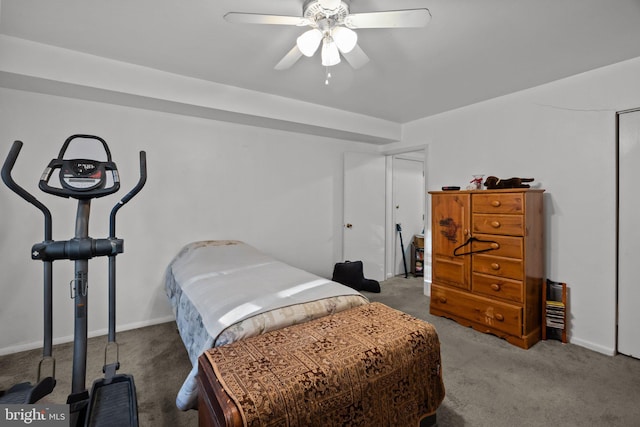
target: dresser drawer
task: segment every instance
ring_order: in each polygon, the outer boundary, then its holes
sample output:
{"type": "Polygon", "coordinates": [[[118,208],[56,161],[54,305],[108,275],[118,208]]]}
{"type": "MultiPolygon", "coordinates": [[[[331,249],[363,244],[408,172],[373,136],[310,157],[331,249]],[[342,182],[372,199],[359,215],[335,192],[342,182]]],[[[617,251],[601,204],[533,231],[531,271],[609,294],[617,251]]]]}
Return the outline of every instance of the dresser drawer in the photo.
{"type": "Polygon", "coordinates": [[[493,298],[498,298],[519,303],[523,303],[523,282],[520,281],[476,273],[474,272],[472,282],[472,289],[474,293],[478,293],[493,298]]]}
{"type": "Polygon", "coordinates": [[[491,300],[483,297],[432,285],[431,288],[431,306],[446,313],[466,319],[479,324],[485,325],[508,334],[517,335],[521,335],[522,331],[522,308],[506,303],[491,300]]]}
{"type": "Polygon", "coordinates": [[[472,199],[473,213],[505,213],[516,214],[524,212],[524,208],[523,193],[487,193],[485,194],[473,194],[472,199]]]}
{"type": "Polygon", "coordinates": [[[523,280],[523,261],[519,259],[506,258],[489,255],[480,254],[473,256],[472,267],[473,272],[514,279],[517,280],[523,280]]]}
{"type": "Polygon", "coordinates": [[[487,214],[473,214],[472,219],[472,228],[474,233],[482,233],[506,235],[519,236],[524,236],[525,227],[523,215],[509,215],[487,214]]]}
{"type": "Polygon", "coordinates": [[[497,235],[475,234],[474,237],[483,241],[489,241],[493,243],[474,241],[471,246],[471,250],[474,252],[491,248],[494,249],[485,253],[489,255],[522,259],[524,255],[523,242],[524,241],[522,237],[514,237],[497,235]]]}

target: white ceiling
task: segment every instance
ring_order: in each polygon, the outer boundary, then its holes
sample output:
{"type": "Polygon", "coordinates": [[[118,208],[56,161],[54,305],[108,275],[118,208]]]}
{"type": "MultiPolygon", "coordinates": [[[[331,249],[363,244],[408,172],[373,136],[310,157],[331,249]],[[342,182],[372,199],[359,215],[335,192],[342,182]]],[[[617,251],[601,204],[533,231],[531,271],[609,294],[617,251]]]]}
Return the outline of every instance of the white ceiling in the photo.
{"type": "Polygon", "coordinates": [[[277,26],[229,24],[222,17],[229,11],[300,16],[304,0],[0,0],[0,33],[7,35],[202,79],[332,107],[400,123],[435,114],[628,59],[640,56],[640,0],[350,0],[352,13],[427,7],[433,16],[429,26],[419,29],[358,29],[359,44],[372,61],[355,71],[345,61],[332,68],[331,85],[325,86],[325,70],[317,58],[303,58],[287,71],[277,71],[272,68],[293,47],[296,38],[305,28],[277,26]]]}

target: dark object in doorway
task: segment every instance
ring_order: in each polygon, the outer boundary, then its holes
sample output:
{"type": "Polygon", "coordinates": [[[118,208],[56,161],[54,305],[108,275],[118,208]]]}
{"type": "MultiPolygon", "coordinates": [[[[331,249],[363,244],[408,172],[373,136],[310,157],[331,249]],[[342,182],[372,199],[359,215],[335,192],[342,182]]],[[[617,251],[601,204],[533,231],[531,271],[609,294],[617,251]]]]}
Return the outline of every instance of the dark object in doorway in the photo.
{"type": "Polygon", "coordinates": [[[332,280],[360,291],[364,291],[376,293],[380,293],[381,289],[378,281],[365,278],[363,272],[363,265],[362,261],[348,261],[341,263],[335,263],[332,280]]]}
{"type": "Polygon", "coordinates": [[[534,181],[534,178],[521,178],[515,177],[508,179],[501,179],[494,176],[489,176],[485,181],[484,185],[489,189],[497,189],[520,188],[528,188],[531,186],[525,183],[534,181]]]}

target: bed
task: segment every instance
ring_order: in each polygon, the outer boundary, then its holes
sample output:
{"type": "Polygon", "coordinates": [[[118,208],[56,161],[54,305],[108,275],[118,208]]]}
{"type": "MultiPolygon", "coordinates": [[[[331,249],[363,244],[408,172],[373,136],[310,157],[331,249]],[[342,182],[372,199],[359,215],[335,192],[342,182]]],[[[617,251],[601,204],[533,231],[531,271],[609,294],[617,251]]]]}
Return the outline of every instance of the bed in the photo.
{"type": "Polygon", "coordinates": [[[318,318],[368,303],[368,298],[351,288],[288,265],[269,256],[243,242],[226,240],[222,241],[198,241],[186,245],[168,265],[165,276],[165,289],[176,318],[177,326],[193,367],[183,384],[176,398],[176,406],[182,410],[196,408],[198,398],[196,377],[198,369],[198,357],[208,349],[318,318]]]}
{"type": "Polygon", "coordinates": [[[343,419],[347,425],[415,425],[425,420],[430,424],[435,421],[435,411],[444,398],[438,336],[432,325],[379,303],[372,303],[356,290],[283,263],[240,241],[200,241],[186,245],[171,262],[166,271],[166,292],[175,314],[177,326],[193,367],[176,397],[176,405],[183,410],[198,408],[200,426],[323,425],[330,419],[343,419]],[[253,394],[242,395],[243,391],[254,390],[253,394]],[[256,369],[266,375],[254,376],[256,369]]]}

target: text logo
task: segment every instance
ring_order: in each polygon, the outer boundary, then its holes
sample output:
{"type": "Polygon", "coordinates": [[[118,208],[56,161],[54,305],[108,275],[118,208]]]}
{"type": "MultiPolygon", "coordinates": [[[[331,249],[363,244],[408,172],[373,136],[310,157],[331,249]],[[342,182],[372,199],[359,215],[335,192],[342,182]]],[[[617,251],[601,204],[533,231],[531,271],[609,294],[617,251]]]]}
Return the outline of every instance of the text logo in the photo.
{"type": "Polygon", "coordinates": [[[42,405],[0,405],[0,427],[11,426],[22,426],[26,425],[35,426],[53,426],[68,426],[69,414],[69,409],[68,405],[51,404],[52,405],[42,405]]]}

